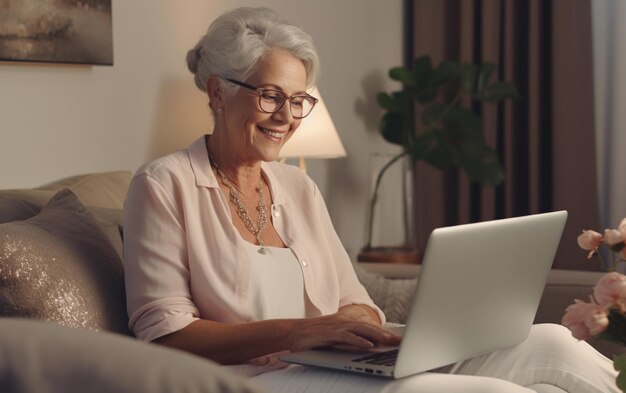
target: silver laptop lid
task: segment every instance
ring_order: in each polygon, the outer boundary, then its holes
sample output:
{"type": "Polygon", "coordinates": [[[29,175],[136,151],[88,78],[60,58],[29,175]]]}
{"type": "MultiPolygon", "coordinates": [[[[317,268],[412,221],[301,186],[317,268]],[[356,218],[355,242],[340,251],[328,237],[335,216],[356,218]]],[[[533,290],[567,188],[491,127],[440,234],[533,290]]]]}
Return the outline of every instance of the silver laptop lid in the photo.
{"type": "Polygon", "coordinates": [[[561,236],[567,216],[567,211],[556,212],[435,229],[431,234],[424,254],[423,265],[394,372],[394,377],[398,378],[439,367],[494,350],[517,344],[528,336],[561,236]]]}

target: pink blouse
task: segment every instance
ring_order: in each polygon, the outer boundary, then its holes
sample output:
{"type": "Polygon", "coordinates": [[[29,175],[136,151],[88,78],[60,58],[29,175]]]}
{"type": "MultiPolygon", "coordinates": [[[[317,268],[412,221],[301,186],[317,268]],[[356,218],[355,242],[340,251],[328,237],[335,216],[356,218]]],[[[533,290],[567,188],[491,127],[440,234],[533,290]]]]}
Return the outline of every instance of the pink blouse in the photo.
{"type": "MultiPolygon", "coordinates": [[[[249,307],[250,263],[243,239],[233,224],[228,204],[210,167],[204,135],[185,150],[178,151],[147,164],[138,170],[131,183],[124,208],[124,262],[129,326],[138,338],[149,341],[181,329],[199,318],[227,323],[242,323],[260,319],[249,307]]],[[[291,248],[302,267],[307,305],[307,317],[331,314],[344,305],[363,304],[375,309],[384,323],[384,314],[372,301],[356,276],[350,260],[335,231],[320,192],[312,180],[294,166],[263,162],[262,170],[269,184],[272,197],[271,219],[276,230],[287,247],[291,248]]]]}

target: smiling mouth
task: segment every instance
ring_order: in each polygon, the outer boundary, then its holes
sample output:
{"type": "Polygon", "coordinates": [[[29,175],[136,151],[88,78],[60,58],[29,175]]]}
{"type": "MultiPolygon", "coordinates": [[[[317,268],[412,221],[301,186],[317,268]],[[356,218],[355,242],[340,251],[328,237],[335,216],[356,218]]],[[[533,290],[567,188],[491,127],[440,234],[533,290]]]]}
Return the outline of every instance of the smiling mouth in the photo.
{"type": "Polygon", "coordinates": [[[275,140],[279,141],[283,138],[286,133],[287,132],[278,132],[267,129],[266,128],[258,127],[258,128],[261,132],[275,140]]]}

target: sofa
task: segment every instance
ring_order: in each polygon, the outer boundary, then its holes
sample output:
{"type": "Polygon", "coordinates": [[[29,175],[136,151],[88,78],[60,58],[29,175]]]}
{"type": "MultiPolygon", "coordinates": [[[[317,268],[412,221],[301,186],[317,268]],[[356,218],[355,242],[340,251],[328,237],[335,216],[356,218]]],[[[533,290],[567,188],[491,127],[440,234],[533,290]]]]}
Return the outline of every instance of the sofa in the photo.
{"type": "MultiPolygon", "coordinates": [[[[122,253],[123,232],[122,207],[132,174],[124,171],[78,175],[30,189],[0,190],[0,392],[83,392],[258,392],[262,390],[245,379],[230,373],[215,363],[186,353],[136,340],[128,329],[123,280],[122,253]]],[[[354,263],[357,275],[375,301],[383,310],[391,322],[403,323],[413,290],[418,281],[419,267],[354,263]]],[[[575,298],[587,298],[600,273],[553,271],[537,313],[536,322],[560,322],[564,308],[575,298]]],[[[607,354],[615,353],[620,348],[600,347],[607,354]]]]}

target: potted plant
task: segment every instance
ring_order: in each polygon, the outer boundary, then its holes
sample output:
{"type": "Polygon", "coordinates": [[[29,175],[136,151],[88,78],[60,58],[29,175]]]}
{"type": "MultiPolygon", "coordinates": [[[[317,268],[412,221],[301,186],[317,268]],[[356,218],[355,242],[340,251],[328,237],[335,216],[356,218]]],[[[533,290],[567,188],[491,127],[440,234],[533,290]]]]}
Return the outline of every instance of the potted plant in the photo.
{"type": "Polygon", "coordinates": [[[435,69],[429,56],[423,56],[416,59],[411,67],[394,67],[389,72],[389,77],[402,83],[402,89],[391,93],[382,92],[377,95],[378,103],[386,112],[381,119],[379,130],[385,141],[402,146],[402,151],[389,160],[381,169],[377,175],[370,204],[367,243],[359,258],[372,251],[372,236],[374,213],[381,179],[390,167],[404,157],[410,157],[413,167],[418,160],[423,160],[434,167],[444,170],[459,168],[465,172],[471,181],[487,185],[497,185],[503,181],[503,171],[496,152],[484,141],[481,116],[470,108],[477,102],[497,102],[504,99],[517,97],[517,91],[513,84],[506,82],[493,82],[491,77],[497,66],[491,63],[477,64],[443,61],[435,69]]]}

